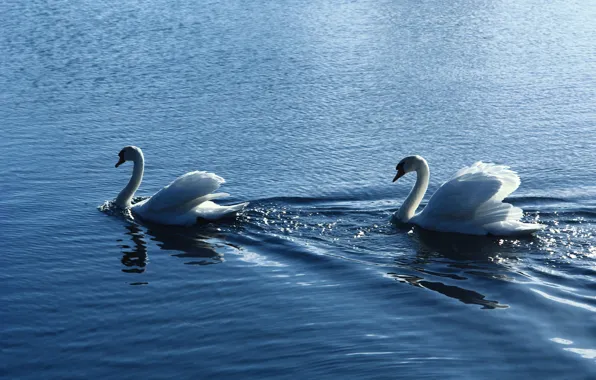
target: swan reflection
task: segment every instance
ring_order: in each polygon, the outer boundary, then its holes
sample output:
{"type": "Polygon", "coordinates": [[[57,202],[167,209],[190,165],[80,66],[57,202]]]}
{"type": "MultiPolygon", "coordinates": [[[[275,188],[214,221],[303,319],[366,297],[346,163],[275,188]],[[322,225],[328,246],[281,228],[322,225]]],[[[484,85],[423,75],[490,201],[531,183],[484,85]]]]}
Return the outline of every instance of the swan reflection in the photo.
{"type": "Polygon", "coordinates": [[[190,228],[184,228],[169,226],[153,225],[146,230],[150,236],[150,240],[155,241],[157,246],[162,250],[169,251],[177,251],[172,256],[191,260],[184,263],[188,265],[207,265],[220,263],[224,261],[224,255],[216,250],[217,246],[208,241],[214,239],[224,239],[224,235],[218,232],[210,232],[204,229],[190,228]]]}
{"type": "Polygon", "coordinates": [[[148,241],[154,241],[156,246],[165,251],[175,251],[170,255],[185,259],[184,265],[207,265],[220,263],[224,261],[224,254],[217,251],[218,245],[208,241],[214,239],[224,239],[223,234],[213,231],[154,225],[146,225],[146,231],[138,224],[131,222],[125,226],[127,235],[132,243],[127,244],[125,239],[118,239],[119,245],[122,251],[121,263],[125,266],[122,271],[128,273],[144,273],[148,263],[148,241]]]}
{"type": "Polygon", "coordinates": [[[388,273],[388,275],[394,278],[398,281],[437,292],[466,304],[473,304],[480,305],[485,309],[508,308],[509,306],[494,300],[486,300],[485,296],[475,291],[452,285],[447,285],[441,282],[428,281],[423,279],[422,277],[407,275],[402,275],[395,273],[388,273]]]}
{"type": "Polygon", "coordinates": [[[423,256],[442,256],[450,259],[459,261],[463,260],[484,261],[488,261],[493,257],[497,255],[504,255],[509,256],[515,252],[507,252],[507,247],[502,246],[503,239],[490,236],[480,236],[456,234],[431,231],[416,227],[411,231],[410,235],[414,241],[418,244],[418,251],[423,256]]]}
{"type": "Polygon", "coordinates": [[[511,267],[511,261],[515,262],[519,253],[519,240],[509,241],[487,236],[470,236],[430,231],[419,228],[415,228],[409,233],[417,247],[417,252],[415,256],[400,257],[395,260],[397,266],[406,269],[410,273],[387,273],[390,277],[402,283],[434,291],[467,304],[475,304],[487,309],[505,308],[510,307],[495,300],[487,300],[486,296],[475,290],[467,288],[474,285],[476,278],[481,277],[493,280],[512,281],[516,270],[511,267]],[[505,258],[504,262],[495,263],[497,258],[505,258]],[[467,287],[459,286],[461,281],[466,281],[467,287]],[[444,281],[436,281],[443,277],[444,281]],[[454,286],[454,281],[460,282],[454,286]]]}
{"type": "Polygon", "coordinates": [[[123,272],[130,273],[143,273],[147,264],[147,244],[144,238],[144,233],[135,223],[124,226],[127,230],[126,235],[129,235],[134,245],[120,244],[119,246],[122,250],[122,255],[121,262],[126,268],[122,269],[123,272]]]}

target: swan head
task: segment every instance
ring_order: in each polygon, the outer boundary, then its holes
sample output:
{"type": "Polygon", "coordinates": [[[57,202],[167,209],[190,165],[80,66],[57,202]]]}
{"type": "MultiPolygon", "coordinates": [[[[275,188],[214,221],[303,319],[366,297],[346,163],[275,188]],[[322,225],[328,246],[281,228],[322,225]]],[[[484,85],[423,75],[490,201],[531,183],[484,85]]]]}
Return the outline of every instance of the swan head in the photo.
{"type": "Polygon", "coordinates": [[[392,181],[394,182],[401,177],[407,173],[418,170],[422,166],[426,163],[425,159],[423,157],[416,155],[410,156],[404,158],[398,163],[396,167],[397,173],[392,181]]]}
{"type": "Polygon", "coordinates": [[[124,147],[118,154],[119,158],[118,162],[115,165],[116,168],[120,166],[122,164],[127,161],[136,161],[140,158],[142,157],[142,152],[139,147],[133,146],[128,146],[124,147]]]}

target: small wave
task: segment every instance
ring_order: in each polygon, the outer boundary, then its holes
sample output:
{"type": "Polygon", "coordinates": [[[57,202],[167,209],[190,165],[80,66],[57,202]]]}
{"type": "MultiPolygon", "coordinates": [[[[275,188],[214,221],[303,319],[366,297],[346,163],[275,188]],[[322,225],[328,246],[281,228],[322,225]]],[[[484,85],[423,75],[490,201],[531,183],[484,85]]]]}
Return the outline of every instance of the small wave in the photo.
{"type": "Polygon", "coordinates": [[[535,288],[529,288],[531,290],[547,299],[567,305],[586,310],[592,312],[596,312],[596,307],[585,302],[581,302],[570,299],[565,298],[556,296],[545,292],[535,288]]]}
{"type": "Polygon", "coordinates": [[[122,217],[123,218],[132,221],[134,219],[129,209],[124,209],[116,205],[114,200],[110,200],[103,203],[103,204],[97,207],[99,211],[106,214],[106,215],[122,217]]]}
{"type": "Polygon", "coordinates": [[[394,199],[395,195],[394,192],[386,188],[380,188],[377,186],[367,186],[369,187],[346,188],[339,191],[335,191],[328,193],[324,193],[317,196],[310,197],[308,196],[303,197],[297,196],[284,196],[264,198],[253,200],[252,202],[260,204],[271,203],[300,204],[338,203],[339,202],[356,202],[373,201],[394,199]]]}
{"type": "Polygon", "coordinates": [[[579,208],[563,210],[551,210],[535,212],[529,211],[525,213],[527,218],[545,224],[550,227],[558,229],[565,225],[578,225],[583,224],[588,225],[596,223],[596,210],[583,209],[579,208]]]}
{"type": "MultiPolygon", "coordinates": [[[[399,207],[399,203],[392,204],[386,199],[381,202],[375,202],[376,198],[372,199],[368,197],[361,198],[357,193],[347,196],[335,195],[316,197],[278,197],[264,198],[250,201],[254,205],[253,209],[267,209],[272,206],[276,208],[283,208],[287,211],[297,206],[301,207],[308,206],[307,212],[331,216],[341,216],[348,213],[359,213],[370,214],[373,219],[380,213],[389,213],[394,211],[399,207]]],[[[508,198],[504,200],[524,209],[525,214],[547,220],[564,220],[571,223],[578,218],[584,218],[596,221],[596,208],[583,207],[569,200],[555,197],[545,197],[530,196],[508,198]]],[[[421,208],[426,207],[426,202],[422,202],[421,208]]]]}
{"type": "Polygon", "coordinates": [[[264,198],[258,199],[251,201],[251,204],[265,204],[272,203],[295,204],[311,204],[324,202],[329,201],[329,199],[318,197],[271,197],[269,198],[264,198]]]}
{"type": "Polygon", "coordinates": [[[537,196],[513,196],[508,198],[507,196],[506,201],[512,203],[558,203],[556,202],[564,203],[568,203],[572,201],[562,198],[555,197],[537,196]]]}
{"type": "Polygon", "coordinates": [[[562,225],[569,224],[569,225],[586,224],[596,224],[596,208],[576,207],[542,207],[538,209],[534,209],[530,207],[523,207],[524,210],[525,220],[546,224],[547,226],[556,228],[562,225]]]}

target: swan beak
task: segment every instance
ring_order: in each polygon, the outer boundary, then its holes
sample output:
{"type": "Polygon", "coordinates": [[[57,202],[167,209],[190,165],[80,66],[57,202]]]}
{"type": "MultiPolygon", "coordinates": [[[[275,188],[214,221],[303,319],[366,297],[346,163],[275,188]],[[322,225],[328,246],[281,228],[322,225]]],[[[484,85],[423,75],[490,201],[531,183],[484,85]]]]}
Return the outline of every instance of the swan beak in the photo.
{"type": "Polygon", "coordinates": [[[115,165],[116,168],[125,162],[125,159],[122,157],[120,157],[118,162],[115,165]]]}
{"type": "Polygon", "coordinates": [[[405,174],[405,171],[401,168],[399,168],[397,172],[397,173],[393,179],[392,183],[393,182],[394,182],[405,174]]]}

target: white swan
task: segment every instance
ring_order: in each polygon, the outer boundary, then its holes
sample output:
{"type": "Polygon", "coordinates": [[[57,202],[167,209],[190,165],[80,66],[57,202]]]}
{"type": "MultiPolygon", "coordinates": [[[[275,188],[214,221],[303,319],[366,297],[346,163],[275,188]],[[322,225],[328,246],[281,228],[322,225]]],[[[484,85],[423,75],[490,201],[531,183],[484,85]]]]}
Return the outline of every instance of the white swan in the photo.
{"type": "Polygon", "coordinates": [[[488,235],[505,236],[529,234],[545,228],[542,224],[520,222],[523,213],[522,209],[503,202],[504,198],[517,189],[520,184],[519,176],[506,166],[477,162],[471,166],[462,168],[433,194],[425,208],[415,215],[415,211],[427,190],[430,172],[426,160],[420,156],[410,156],[401,160],[396,167],[397,173],[392,182],[411,171],[417,172],[417,180],[412,190],[398,211],[393,217],[402,223],[411,223],[429,230],[477,235],[488,235]]]}
{"type": "Polygon", "coordinates": [[[227,206],[218,205],[210,200],[227,196],[229,195],[225,193],[213,193],[225,180],[221,177],[214,174],[202,171],[195,171],[184,174],[163,188],[151,197],[134,204],[130,203],[142,180],[144,169],[144,157],[140,148],[133,146],[126,146],[119,153],[119,161],[115,164],[115,168],[127,161],[133,161],[134,165],[131,179],[117,197],[115,202],[117,206],[124,208],[130,208],[131,212],[150,222],[169,225],[181,225],[188,226],[196,223],[198,218],[211,221],[232,215],[244,209],[248,202],[227,206]]]}

